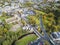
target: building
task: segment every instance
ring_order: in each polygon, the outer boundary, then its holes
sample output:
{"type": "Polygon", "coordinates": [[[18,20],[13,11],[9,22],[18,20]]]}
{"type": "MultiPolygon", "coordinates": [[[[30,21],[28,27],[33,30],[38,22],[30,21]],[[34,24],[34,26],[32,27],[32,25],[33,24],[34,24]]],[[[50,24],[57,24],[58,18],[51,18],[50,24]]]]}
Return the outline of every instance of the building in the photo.
{"type": "Polygon", "coordinates": [[[60,45],[60,32],[52,32],[50,35],[51,39],[57,44],[55,45],[60,45]],[[57,40],[58,40],[58,41],[57,42],[57,40]]]}
{"type": "Polygon", "coordinates": [[[0,26],[4,26],[4,22],[3,24],[2,20],[0,20],[0,26]]]}
{"type": "Polygon", "coordinates": [[[59,0],[57,0],[48,0],[48,2],[55,2],[59,0]]]}
{"type": "Polygon", "coordinates": [[[10,6],[6,6],[3,8],[3,12],[7,12],[6,13],[11,11],[11,7],[10,6]]]}
{"type": "Polygon", "coordinates": [[[24,3],[26,1],[22,0],[19,0],[20,3],[24,3]]]}
{"type": "Polygon", "coordinates": [[[0,6],[0,17],[2,14],[2,8],[0,6]]]}
{"type": "Polygon", "coordinates": [[[32,29],[31,25],[28,24],[21,29],[26,30],[30,31],[28,32],[33,32],[33,27],[32,29]]]}
{"type": "Polygon", "coordinates": [[[15,16],[7,19],[5,19],[6,23],[10,24],[11,23],[19,22],[20,18],[16,15],[13,15],[15,16]]]}

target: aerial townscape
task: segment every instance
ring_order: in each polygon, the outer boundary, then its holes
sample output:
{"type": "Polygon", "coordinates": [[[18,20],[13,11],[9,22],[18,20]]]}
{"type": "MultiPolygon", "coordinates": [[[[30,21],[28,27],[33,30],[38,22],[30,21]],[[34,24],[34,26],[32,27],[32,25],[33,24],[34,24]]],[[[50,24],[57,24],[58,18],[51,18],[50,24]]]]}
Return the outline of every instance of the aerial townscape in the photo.
{"type": "Polygon", "coordinates": [[[0,45],[60,45],[60,0],[0,0],[0,45]]]}

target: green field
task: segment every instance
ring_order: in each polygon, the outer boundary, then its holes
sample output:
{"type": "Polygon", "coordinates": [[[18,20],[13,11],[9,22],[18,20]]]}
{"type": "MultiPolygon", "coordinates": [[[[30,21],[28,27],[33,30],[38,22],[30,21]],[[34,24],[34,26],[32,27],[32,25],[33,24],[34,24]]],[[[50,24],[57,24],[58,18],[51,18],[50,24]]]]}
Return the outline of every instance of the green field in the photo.
{"type": "Polygon", "coordinates": [[[18,45],[28,45],[26,44],[37,39],[37,36],[33,34],[32,34],[30,35],[29,35],[25,37],[24,37],[16,42],[15,44],[18,45]]]}

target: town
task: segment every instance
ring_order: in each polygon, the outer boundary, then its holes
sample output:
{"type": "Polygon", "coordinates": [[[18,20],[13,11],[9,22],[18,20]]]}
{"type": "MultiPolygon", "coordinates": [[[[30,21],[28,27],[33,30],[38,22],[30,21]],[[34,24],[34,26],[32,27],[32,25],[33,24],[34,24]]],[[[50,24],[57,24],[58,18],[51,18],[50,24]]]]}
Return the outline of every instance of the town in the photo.
{"type": "Polygon", "coordinates": [[[0,45],[60,45],[60,41],[59,43],[60,39],[60,31],[59,33],[60,29],[60,20],[59,22],[60,18],[60,0],[0,0],[0,45]],[[22,38],[20,40],[20,37],[24,37],[22,38]],[[23,36],[26,35],[25,37],[23,36]],[[48,44],[51,43],[53,44],[48,44]]]}

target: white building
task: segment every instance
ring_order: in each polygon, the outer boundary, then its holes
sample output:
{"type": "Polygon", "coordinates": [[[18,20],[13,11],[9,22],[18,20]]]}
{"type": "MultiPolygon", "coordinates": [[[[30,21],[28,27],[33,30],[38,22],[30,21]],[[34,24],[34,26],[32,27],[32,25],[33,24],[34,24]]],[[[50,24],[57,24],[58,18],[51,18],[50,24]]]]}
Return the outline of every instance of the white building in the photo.
{"type": "Polygon", "coordinates": [[[22,30],[28,30],[29,32],[33,32],[34,31],[32,27],[28,24],[22,28],[24,29],[22,30]]]}

